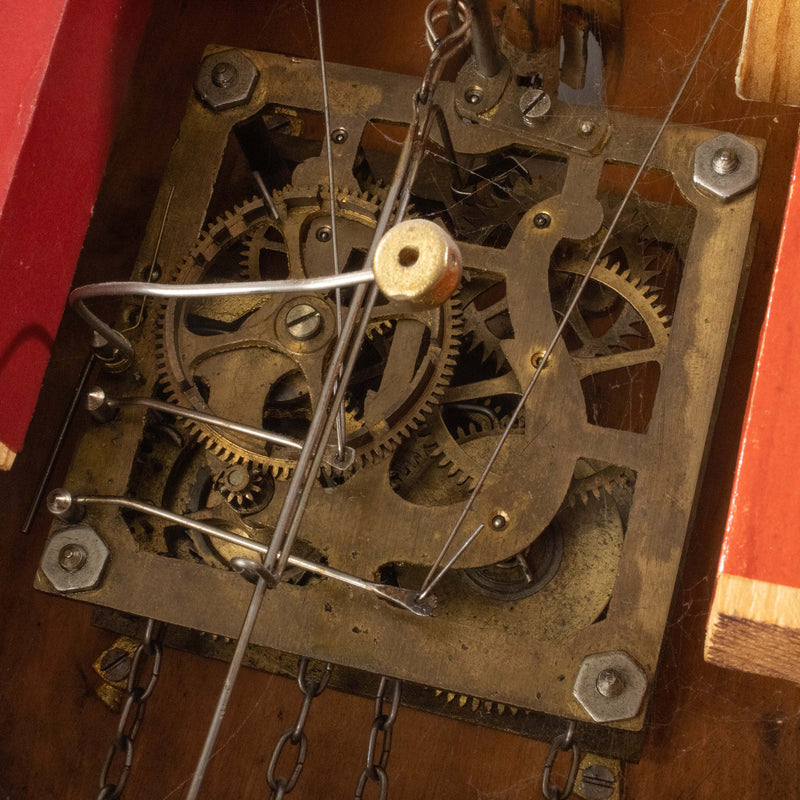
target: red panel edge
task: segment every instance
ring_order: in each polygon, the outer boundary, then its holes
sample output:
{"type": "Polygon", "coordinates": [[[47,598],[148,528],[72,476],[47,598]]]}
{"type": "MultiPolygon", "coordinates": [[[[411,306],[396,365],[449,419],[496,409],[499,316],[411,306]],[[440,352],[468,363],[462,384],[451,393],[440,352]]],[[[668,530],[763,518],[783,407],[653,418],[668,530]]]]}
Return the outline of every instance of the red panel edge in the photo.
{"type": "Polygon", "coordinates": [[[37,104],[0,217],[0,268],[4,313],[0,320],[0,440],[15,452],[20,450],[33,412],[104,169],[117,117],[152,4],[143,0],[107,0],[93,4],[70,0],[65,7],[37,104]]]}
{"type": "Polygon", "coordinates": [[[782,232],[766,315],[760,336],[758,352],[751,386],[719,569],[722,573],[796,588],[800,587],[800,498],[795,470],[800,446],[800,424],[796,415],[800,402],[800,360],[798,346],[800,339],[800,187],[800,145],[796,154],[782,232]]]}

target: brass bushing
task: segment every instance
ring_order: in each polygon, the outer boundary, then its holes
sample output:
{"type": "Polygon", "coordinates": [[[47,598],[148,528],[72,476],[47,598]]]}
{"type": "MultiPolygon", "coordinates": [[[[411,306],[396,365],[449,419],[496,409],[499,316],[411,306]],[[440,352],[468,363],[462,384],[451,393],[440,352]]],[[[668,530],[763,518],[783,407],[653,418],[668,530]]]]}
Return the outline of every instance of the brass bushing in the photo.
{"type": "Polygon", "coordinates": [[[443,228],[429,220],[411,219],[400,223],[388,231],[381,240],[376,251],[373,266],[374,275],[379,288],[390,299],[407,302],[415,306],[428,308],[440,306],[453,294],[457,287],[462,273],[462,259],[457,244],[443,228]]]}

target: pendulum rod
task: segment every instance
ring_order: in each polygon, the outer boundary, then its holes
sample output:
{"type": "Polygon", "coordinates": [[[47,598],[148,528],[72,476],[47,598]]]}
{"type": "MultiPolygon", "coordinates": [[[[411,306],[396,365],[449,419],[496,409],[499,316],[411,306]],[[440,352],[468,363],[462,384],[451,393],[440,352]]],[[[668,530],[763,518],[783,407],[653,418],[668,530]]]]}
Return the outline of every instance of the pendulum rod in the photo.
{"type": "MultiPolygon", "coordinates": [[[[323,436],[330,433],[336,411],[336,402],[341,403],[356,359],[361,339],[354,339],[356,321],[367,294],[365,283],[360,283],[355,291],[329,366],[317,406],[315,410],[267,553],[258,572],[258,577],[234,652],[186,799],[196,800],[200,790],[228,704],[263,602],[267,588],[275,586],[288,559],[302,516],[320,458],[318,451],[323,436]]],[[[411,166],[420,162],[412,157],[412,146],[420,130],[428,127],[425,120],[420,124],[419,103],[424,103],[427,110],[446,60],[469,41],[470,13],[463,4],[458,3],[464,19],[463,25],[444,38],[432,55],[419,91],[414,99],[414,118],[408,131],[365,263],[371,266],[379,240],[390,226],[393,209],[407,182],[413,182],[417,170],[411,166]]],[[[373,284],[358,330],[362,334],[378,293],[377,286],[373,284]]],[[[399,207],[394,221],[401,219],[399,207]]],[[[347,275],[335,276],[339,281],[347,275]]]]}
{"type": "Polygon", "coordinates": [[[579,301],[582,296],[632,194],[677,107],[707,45],[729,1],[723,0],[676,94],[616,212],[592,261],[571,299],[553,337],[548,345],[505,428],[481,475],[475,485],[456,523],[421,586],[420,599],[424,599],[432,587],[454,563],[452,559],[435,580],[436,571],[442,561],[482,488],[508,437],[559,340],[562,336],[579,301]]]}
{"type": "MultiPolygon", "coordinates": [[[[332,146],[332,134],[326,63],[324,48],[324,42],[320,0],[316,0],[316,14],[322,90],[326,140],[326,150],[331,210],[331,243],[333,251],[333,261],[334,275],[339,275],[340,270],[338,248],[337,219],[336,208],[338,201],[334,183],[334,176],[332,146]]],[[[340,405],[336,412],[336,438],[339,457],[344,459],[345,425],[345,414],[344,405],[340,405]]],[[[341,336],[342,326],[342,309],[341,290],[337,287],[335,294],[337,336],[341,336]]]]}

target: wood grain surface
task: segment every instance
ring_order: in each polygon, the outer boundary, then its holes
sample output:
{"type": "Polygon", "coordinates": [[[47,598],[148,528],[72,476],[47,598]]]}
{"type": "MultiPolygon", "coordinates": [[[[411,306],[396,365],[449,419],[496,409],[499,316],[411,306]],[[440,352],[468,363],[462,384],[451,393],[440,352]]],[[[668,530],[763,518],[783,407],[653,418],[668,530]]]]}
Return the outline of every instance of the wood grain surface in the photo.
{"type": "MultiPolygon", "coordinates": [[[[646,800],[800,797],[800,689],[785,682],[723,670],[703,662],[703,635],[727,511],[748,387],[775,255],[798,123],[798,112],[767,104],[749,104],[735,98],[734,75],[745,15],[744,0],[733,1],[678,110],[677,120],[765,138],[767,144],[756,214],[760,226],[752,271],[682,577],[666,638],[643,759],[627,768],[624,797],[646,800]]],[[[30,589],[49,523],[42,512],[31,537],[19,535],[27,504],[85,356],[87,335],[72,315],[66,315],[27,444],[11,471],[0,475],[0,502],[4,510],[0,548],[4,570],[0,598],[0,797],[12,800],[51,798],[70,800],[96,796],[98,776],[117,720],[94,695],[97,679],[90,665],[115,636],[90,625],[91,609],[80,603],[39,594],[30,589]]],[[[158,187],[202,50],[210,42],[315,56],[313,5],[293,0],[253,5],[224,0],[186,3],[162,0],[156,4],[76,280],[127,277],[158,187]]],[[[389,771],[391,799],[523,800],[540,797],[541,772],[548,745],[402,709],[397,722],[389,771]]],[[[133,770],[125,799],[183,798],[225,673],[225,665],[169,649],[137,743],[133,770]]],[[[655,118],[665,113],[716,7],[690,0],[630,0],[625,7],[625,57],[611,106],[655,118]]],[[[275,741],[297,715],[300,697],[294,682],[245,669],[234,694],[202,797],[244,800],[269,797],[264,776],[275,741]]],[[[328,59],[419,75],[426,59],[421,18],[424,2],[324,3],[328,59]]],[[[292,800],[352,797],[364,756],[373,710],[370,701],[328,691],[315,702],[308,724],[309,755],[292,800]]],[[[62,458],[53,485],[63,476],[67,460],[62,458]]],[[[43,244],[49,222],[42,220],[43,244]]]]}
{"type": "Polygon", "coordinates": [[[738,94],[745,99],[800,105],[800,86],[796,77],[800,68],[800,49],[797,45],[800,34],[800,8],[791,0],[748,0],[748,14],[743,45],[736,78],[738,94]]]}

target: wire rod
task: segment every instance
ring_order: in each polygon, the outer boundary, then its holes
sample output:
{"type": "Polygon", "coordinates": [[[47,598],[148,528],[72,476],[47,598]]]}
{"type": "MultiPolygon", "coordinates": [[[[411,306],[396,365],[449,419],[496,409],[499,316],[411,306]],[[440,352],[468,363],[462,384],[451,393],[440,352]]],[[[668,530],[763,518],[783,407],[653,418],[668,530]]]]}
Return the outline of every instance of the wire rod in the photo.
{"type": "Polygon", "coordinates": [[[597,249],[590,265],[574,294],[555,333],[539,361],[534,373],[525,389],[481,475],[475,485],[456,523],[422,584],[421,595],[431,585],[435,572],[453,541],[482,488],[509,435],[559,340],[560,340],[581,297],[588,284],[634,190],[657,146],[670,120],[729,1],[723,0],[678,90],[612,220],[600,245],[597,249]]]}
{"type": "Polygon", "coordinates": [[[167,299],[197,299],[201,298],[264,295],[283,293],[323,292],[372,282],[374,278],[371,268],[338,275],[301,279],[199,284],[158,284],[134,281],[123,281],[88,284],[74,289],[69,296],[69,303],[87,324],[113,346],[126,358],[133,362],[135,355],[134,348],[123,334],[104,322],[85,306],[85,300],[100,297],[140,296],[167,299]]]}
{"type": "MultiPolygon", "coordinates": [[[[331,208],[331,242],[333,253],[333,263],[334,275],[339,275],[340,271],[338,248],[338,240],[336,212],[337,199],[334,181],[334,174],[332,148],[332,132],[326,62],[324,50],[324,41],[320,0],[316,0],[316,15],[320,61],[324,116],[326,136],[326,150],[331,208]]],[[[345,428],[345,414],[343,405],[336,410],[336,430],[337,446],[340,458],[344,456],[345,428]]],[[[337,336],[341,336],[342,326],[342,308],[341,289],[337,288],[335,292],[335,303],[337,336]]]]}

